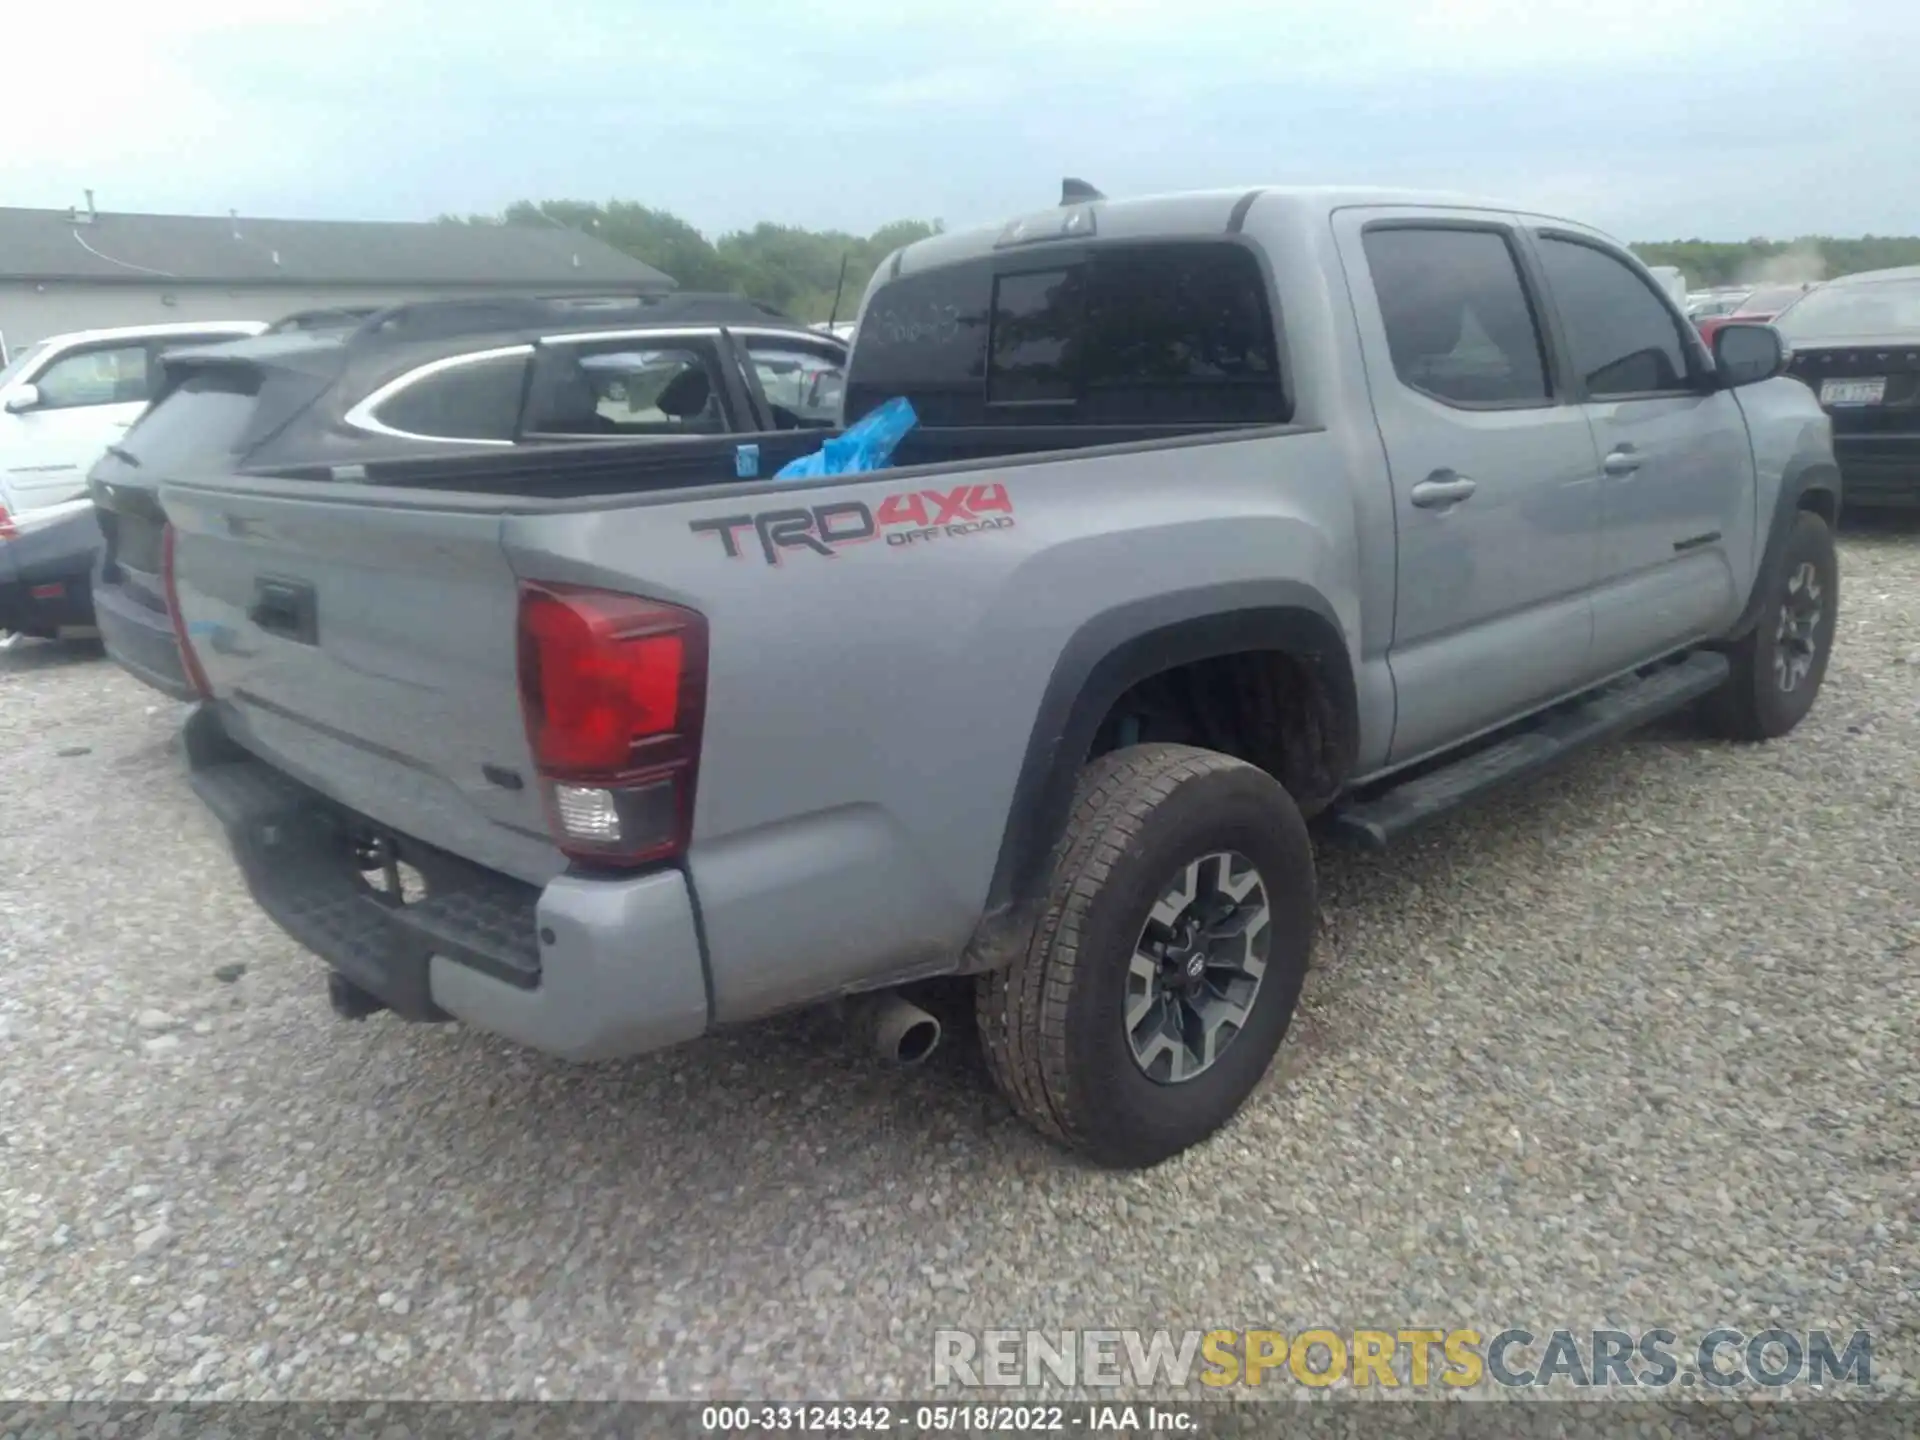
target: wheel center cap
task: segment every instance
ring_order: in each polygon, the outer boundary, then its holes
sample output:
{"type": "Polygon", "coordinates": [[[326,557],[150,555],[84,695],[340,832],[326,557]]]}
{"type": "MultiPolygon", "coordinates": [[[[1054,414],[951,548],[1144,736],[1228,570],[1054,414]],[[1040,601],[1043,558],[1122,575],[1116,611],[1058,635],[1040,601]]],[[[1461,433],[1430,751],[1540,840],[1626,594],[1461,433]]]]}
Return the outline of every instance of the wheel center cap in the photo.
{"type": "Polygon", "coordinates": [[[1191,981],[1198,981],[1204,975],[1206,964],[1206,958],[1203,953],[1195,952],[1186,960],[1185,971],[1187,978],[1191,981]]]}

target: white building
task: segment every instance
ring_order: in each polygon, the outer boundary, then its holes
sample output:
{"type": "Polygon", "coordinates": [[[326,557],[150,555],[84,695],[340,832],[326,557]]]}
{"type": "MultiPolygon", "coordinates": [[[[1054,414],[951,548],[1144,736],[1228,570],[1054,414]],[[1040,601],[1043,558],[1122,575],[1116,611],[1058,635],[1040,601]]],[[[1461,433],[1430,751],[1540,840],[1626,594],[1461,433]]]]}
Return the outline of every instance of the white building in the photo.
{"type": "Polygon", "coordinates": [[[672,289],[671,278],[587,235],[561,228],[421,223],[332,222],[0,208],[0,342],[10,352],[52,333],[159,322],[228,319],[274,320],[296,311],[385,304],[430,297],[495,293],[606,294],[672,289]]]}

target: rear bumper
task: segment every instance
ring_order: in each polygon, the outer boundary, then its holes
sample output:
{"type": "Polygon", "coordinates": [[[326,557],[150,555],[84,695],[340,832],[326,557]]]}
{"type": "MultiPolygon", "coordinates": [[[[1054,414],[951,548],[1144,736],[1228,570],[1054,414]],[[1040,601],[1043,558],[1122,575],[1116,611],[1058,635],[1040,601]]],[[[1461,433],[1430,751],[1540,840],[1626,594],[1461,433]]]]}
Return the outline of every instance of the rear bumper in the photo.
{"type": "Polygon", "coordinates": [[[91,627],[95,623],[91,589],[92,574],[99,538],[89,515],[70,520],[25,526],[17,537],[0,542],[0,630],[52,634],[69,627],[91,627]]]}
{"type": "Polygon", "coordinates": [[[107,652],[120,667],[144,683],[176,699],[190,702],[198,697],[188,679],[169,617],[165,612],[153,609],[120,585],[96,576],[93,593],[94,619],[107,652]]]}
{"type": "Polygon", "coordinates": [[[623,879],[559,877],[537,888],[377,828],[235,746],[211,711],[202,707],[188,719],[186,741],[194,788],[222,824],[255,901],[287,932],[341,975],[411,1020],[458,1019],[562,1058],[594,1061],[643,1053],[696,1037],[709,1027],[709,1006],[703,956],[686,878],[674,869],[623,879]],[[403,905],[366,880],[388,856],[424,877],[425,897],[403,905]]]}
{"type": "Polygon", "coordinates": [[[64,629],[92,627],[95,623],[87,575],[23,579],[0,569],[0,631],[53,635],[64,629]]]}

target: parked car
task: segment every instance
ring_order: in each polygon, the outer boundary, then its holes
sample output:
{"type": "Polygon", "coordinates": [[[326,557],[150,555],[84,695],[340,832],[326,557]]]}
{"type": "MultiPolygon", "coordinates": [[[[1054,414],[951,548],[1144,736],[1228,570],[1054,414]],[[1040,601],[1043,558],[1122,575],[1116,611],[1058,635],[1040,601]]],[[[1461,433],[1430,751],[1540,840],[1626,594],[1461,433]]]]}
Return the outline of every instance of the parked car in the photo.
{"type": "Polygon", "coordinates": [[[1575,222],[1393,192],[1264,189],[1077,204],[904,248],[870,282],[846,381],[849,418],[904,395],[923,418],[884,471],[786,483],[736,475],[733,438],[437,457],[340,473],[231,464],[211,436],[271,422],[276,388],[169,394],[100,476],[157,478],[168,524],[156,543],[200,704],[185,731],[194,787],[224,826],[257,902],[329,966],[340,1012],[461,1020],[572,1059],[634,1055],[802,1003],[858,992],[890,1054],[921,1054],[938,1031],[898,990],[927,976],[973,975],[988,1067],[1022,1116],[1103,1164],[1153,1164],[1221,1126],[1259,1083],[1294,1012],[1317,924],[1308,818],[1375,845],[1589,743],[1698,700],[1723,734],[1754,741],[1789,732],[1814,704],[1835,632],[1837,479],[1826,420],[1767,325],[1726,326],[1711,356],[1662,287],[1623,246],[1575,222]]]}
{"type": "Polygon", "coordinates": [[[94,459],[138,417],[151,399],[159,356],[172,348],[205,344],[258,333],[266,327],[262,322],[203,322],[82,331],[48,337],[22,350],[0,372],[0,504],[15,516],[85,496],[85,476],[94,459]]]}
{"type": "Polygon", "coordinates": [[[95,624],[90,595],[91,576],[101,539],[91,503],[83,499],[37,509],[19,518],[0,507],[0,632],[46,639],[62,638],[75,632],[91,632],[95,624]]]}
{"type": "Polygon", "coordinates": [[[1685,275],[1678,267],[1657,265],[1649,267],[1649,271],[1676,303],[1684,306],[1688,293],[1685,275]]]}
{"type": "MultiPolygon", "coordinates": [[[[163,395],[185,392],[141,424],[142,452],[176,456],[212,444],[224,465],[270,473],[292,466],[328,473],[373,461],[400,462],[457,451],[519,450],[625,437],[664,441],[777,428],[810,438],[786,448],[795,454],[818,445],[817,429],[837,423],[846,346],[740,296],[677,294],[638,297],[514,298],[421,302],[364,316],[350,328],[300,324],[244,342],[170,354],[163,395]]],[[[115,461],[91,488],[106,541],[93,594],[109,656],[138,679],[179,699],[192,697],[160,585],[158,474],[115,461]]]]}
{"type": "Polygon", "coordinates": [[[1685,307],[1688,318],[1696,323],[1703,319],[1729,314],[1743,302],[1751,291],[1749,287],[1715,287],[1691,293],[1687,296],[1685,307]]]}
{"type": "Polygon", "coordinates": [[[1791,372],[1812,387],[1831,420],[1848,505],[1874,507],[1920,507],[1920,266],[1849,275],[1826,283],[1787,306],[1773,321],[1792,349],[1791,372]]]}
{"type": "Polygon", "coordinates": [[[1696,322],[1703,340],[1711,345],[1718,329],[1729,322],[1758,323],[1769,321],[1784,307],[1798,299],[1813,287],[1809,284],[1762,285],[1747,293],[1731,310],[1721,315],[1702,318],[1696,322]]]}

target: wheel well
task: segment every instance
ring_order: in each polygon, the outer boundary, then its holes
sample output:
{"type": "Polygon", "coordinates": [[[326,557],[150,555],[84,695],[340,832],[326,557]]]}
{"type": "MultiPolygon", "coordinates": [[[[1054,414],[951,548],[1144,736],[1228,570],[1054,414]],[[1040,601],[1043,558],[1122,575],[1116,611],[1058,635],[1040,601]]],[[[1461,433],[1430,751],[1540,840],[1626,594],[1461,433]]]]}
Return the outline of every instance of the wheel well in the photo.
{"type": "Polygon", "coordinates": [[[1339,701],[1317,664],[1283,650],[1258,650],[1223,654],[1171,667],[1139,680],[1110,706],[1096,729],[1088,760],[1128,745],[1150,742],[1188,743],[1224,753],[1257,765],[1279,781],[1305,813],[1311,814],[1334,799],[1349,762],[1346,720],[1339,701]]]}
{"type": "Polygon", "coordinates": [[[1832,528],[1836,523],[1838,508],[1837,499],[1832,491],[1821,489],[1811,489],[1801,495],[1797,503],[1797,509],[1817,514],[1832,528]]]}

